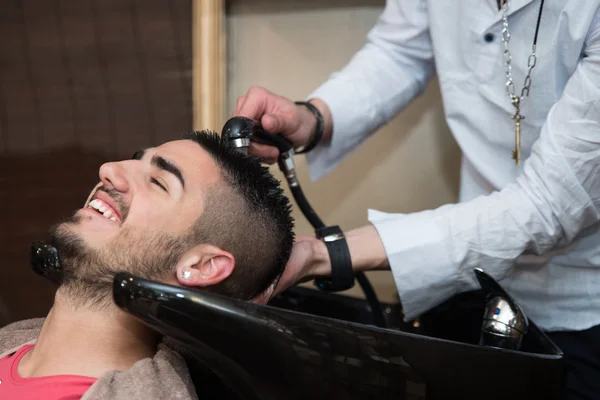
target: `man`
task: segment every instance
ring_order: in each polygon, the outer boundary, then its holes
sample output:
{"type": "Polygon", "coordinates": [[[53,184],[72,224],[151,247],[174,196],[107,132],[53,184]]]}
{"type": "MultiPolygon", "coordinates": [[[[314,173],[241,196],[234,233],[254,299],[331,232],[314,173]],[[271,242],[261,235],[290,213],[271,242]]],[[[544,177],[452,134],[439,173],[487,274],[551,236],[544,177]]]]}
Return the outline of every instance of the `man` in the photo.
{"type": "MultiPolygon", "coordinates": [[[[542,327],[563,350],[569,363],[568,378],[569,398],[597,398],[600,386],[600,176],[600,1],[516,0],[441,1],[431,0],[390,0],[364,46],[345,67],[307,97],[316,112],[256,86],[239,99],[234,114],[260,120],[267,131],[282,133],[298,147],[313,148],[306,154],[312,178],[317,179],[329,172],[363,141],[417,97],[434,74],[438,74],[447,122],[463,152],[460,203],[408,215],[393,214],[371,211],[369,215],[370,224],[345,233],[355,271],[391,267],[407,319],[412,319],[459,292],[478,288],[472,269],[479,266],[499,280],[536,324],[542,327]]],[[[331,265],[325,243],[315,240],[299,240],[275,294],[307,276],[331,274],[331,265]]],[[[271,161],[278,156],[276,149],[254,144],[251,153],[271,161]]]]}
{"type": "Polygon", "coordinates": [[[279,276],[289,256],[293,240],[290,206],[278,183],[257,160],[222,146],[219,135],[201,132],[138,153],[130,160],[103,164],[99,170],[100,182],[91,193],[84,206],[71,218],[51,230],[52,241],[58,250],[64,272],[64,279],[56,294],[54,305],[40,328],[38,321],[19,322],[0,330],[0,398],[36,399],[107,398],[114,399],[197,398],[182,357],[161,343],[156,333],[112,304],[112,280],[117,271],[127,271],[142,277],[174,285],[196,288],[242,299],[251,299],[261,292],[279,276]]]}

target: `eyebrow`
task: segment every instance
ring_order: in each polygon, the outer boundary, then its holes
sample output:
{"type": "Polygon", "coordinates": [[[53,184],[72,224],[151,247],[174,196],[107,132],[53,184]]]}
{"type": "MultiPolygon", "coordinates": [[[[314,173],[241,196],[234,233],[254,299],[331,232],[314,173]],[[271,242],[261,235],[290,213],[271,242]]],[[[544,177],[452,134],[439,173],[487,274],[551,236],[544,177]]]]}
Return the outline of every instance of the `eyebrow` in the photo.
{"type": "MultiPolygon", "coordinates": [[[[151,164],[162,170],[163,170],[172,174],[179,180],[183,188],[185,188],[185,181],[181,171],[176,165],[160,156],[154,155],[151,160],[151,164]]],[[[144,156],[147,150],[140,150],[135,153],[132,158],[136,160],[141,160],[144,156]]]]}

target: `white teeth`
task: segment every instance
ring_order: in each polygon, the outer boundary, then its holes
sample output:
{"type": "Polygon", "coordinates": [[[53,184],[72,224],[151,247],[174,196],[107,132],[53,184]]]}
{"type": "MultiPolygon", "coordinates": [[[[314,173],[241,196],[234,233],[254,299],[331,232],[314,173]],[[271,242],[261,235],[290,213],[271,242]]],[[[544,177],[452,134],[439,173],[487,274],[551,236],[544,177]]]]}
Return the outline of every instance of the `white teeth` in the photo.
{"type": "Polygon", "coordinates": [[[113,211],[101,201],[97,199],[93,199],[88,205],[89,208],[93,208],[97,210],[101,213],[102,213],[104,217],[113,221],[117,221],[117,217],[113,216],[113,211]]]}

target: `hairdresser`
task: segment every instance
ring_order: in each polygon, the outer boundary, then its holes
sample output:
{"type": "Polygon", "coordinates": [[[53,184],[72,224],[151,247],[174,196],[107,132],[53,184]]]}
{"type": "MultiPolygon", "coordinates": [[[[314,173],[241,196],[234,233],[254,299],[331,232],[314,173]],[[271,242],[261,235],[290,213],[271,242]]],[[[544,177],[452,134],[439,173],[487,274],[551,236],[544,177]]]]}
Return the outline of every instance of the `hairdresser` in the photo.
{"type": "MultiPolygon", "coordinates": [[[[568,399],[600,398],[600,390],[600,122],[600,0],[573,1],[545,0],[412,1],[390,0],[366,42],[345,67],[307,97],[308,103],[294,102],[256,86],[238,99],[235,114],[260,120],[267,132],[284,134],[307,159],[311,177],[317,180],[341,163],[347,155],[420,95],[435,73],[439,79],[447,123],[463,153],[459,203],[411,214],[393,214],[369,210],[369,225],[344,232],[345,240],[337,234],[340,249],[347,243],[354,271],[391,268],[408,321],[456,294],[479,287],[472,270],[479,266],[496,278],[511,293],[527,314],[564,352],[568,361],[568,399]]],[[[328,258],[332,243],[312,238],[299,238],[275,294],[308,277],[335,275],[328,258]]],[[[252,144],[251,153],[273,163],[279,157],[276,148],[252,144]]]]}

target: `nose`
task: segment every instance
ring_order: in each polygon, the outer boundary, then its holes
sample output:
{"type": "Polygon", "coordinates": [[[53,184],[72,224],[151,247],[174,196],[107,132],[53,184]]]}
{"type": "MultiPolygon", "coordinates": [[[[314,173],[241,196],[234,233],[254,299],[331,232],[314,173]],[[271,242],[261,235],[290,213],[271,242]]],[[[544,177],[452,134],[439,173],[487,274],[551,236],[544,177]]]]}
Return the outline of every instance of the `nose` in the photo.
{"type": "Polygon", "coordinates": [[[109,162],[102,165],[99,170],[99,176],[102,184],[108,187],[113,187],[121,193],[125,193],[129,191],[130,185],[126,170],[124,167],[123,162],[109,162]]]}

